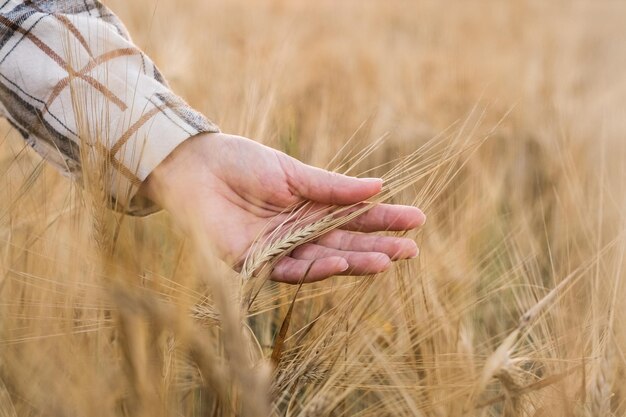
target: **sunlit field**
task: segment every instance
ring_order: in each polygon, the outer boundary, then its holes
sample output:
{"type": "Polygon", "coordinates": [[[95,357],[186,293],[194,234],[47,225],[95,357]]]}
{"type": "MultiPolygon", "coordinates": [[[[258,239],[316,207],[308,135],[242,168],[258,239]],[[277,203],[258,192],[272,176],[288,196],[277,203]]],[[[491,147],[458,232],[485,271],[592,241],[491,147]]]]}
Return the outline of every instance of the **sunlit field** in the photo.
{"type": "MultiPolygon", "coordinates": [[[[386,201],[420,206],[429,218],[422,229],[406,234],[418,241],[420,257],[397,263],[386,273],[368,277],[338,277],[302,287],[271,283],[265,274],[238,274],[183,234],[166,211],[139,219],[106,209],[105,199],[88,179],[83,187],[66,179],[34,153],[7,123],[1,122],[0,157],[0,416],[433,416],[626,416],[626,260],[626,164],[626,5],[617,1],[481,1],[116,0],[106,2],[126,24],[135,42],[153,58],[176,92],[227,132],[247,136],[314,165],[361,176],[384,176],[386,201]]],[[[273,249],[259,244],[260,255],[273,249]]]]}

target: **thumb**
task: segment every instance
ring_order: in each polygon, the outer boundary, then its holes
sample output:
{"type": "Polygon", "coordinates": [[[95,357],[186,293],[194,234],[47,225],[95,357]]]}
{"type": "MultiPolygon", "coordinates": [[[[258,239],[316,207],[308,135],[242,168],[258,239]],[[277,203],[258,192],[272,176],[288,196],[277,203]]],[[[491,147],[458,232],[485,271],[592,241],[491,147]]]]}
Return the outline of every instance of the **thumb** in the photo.
{"type": "Polygon", "coordinates": [[[379,178],[360,178],[352,177],[333,172],[328,171],[301,163],[297,163],[295,169],[295,175],[291,178],[293,182],[292,186],[297,194],[301,197],[306,199],[325,204],[349,205],[363,201],[377,194],[381,191],[383,180],[379,178]]]}

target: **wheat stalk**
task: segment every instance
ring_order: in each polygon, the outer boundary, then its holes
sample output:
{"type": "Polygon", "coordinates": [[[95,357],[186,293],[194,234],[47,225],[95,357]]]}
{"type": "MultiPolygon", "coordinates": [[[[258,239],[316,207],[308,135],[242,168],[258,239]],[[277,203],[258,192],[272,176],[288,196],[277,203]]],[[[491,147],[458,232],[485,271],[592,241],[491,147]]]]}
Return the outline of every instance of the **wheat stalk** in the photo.
{"type": "Polygon", "coordinates": [[[333,223],[333,217],[327,216],[318,221],[298,229],[273,242],[268,246],[259,252],[255,252],[252,256],[247,258],[242,269],[242,274],[245,279],[250,279],[265,264],[271,261],[277,261],[281,256],[290,252],[296,247],[310,241],[315,239],[325,232],[333,223]]]}
{"type": "Polygon", "coordinates": [[[597,368],[588,390],[590,399],[589,410],[589,416],[602,417],[611,415],[611,400],[615,373],[614,366],[614,361],[610,339],[606,345],[598,367],[597,368]]]}
{"type": "MultiPolygon", "coordinates": [[[[384,185],[380,193],[368,202],[349,206],[332,206],[312,212],[308,204],[293,208],[288,218],[265,238],[261,238],[264,230],[253,244],[244,262],[241,273],[244,280],[249,280],[263,270],[270,270],[283,257],[302,244],[310,242],[330,231],[341,227],[381,203],[388,201],[419,181],[429,178],[422,194],[421,208],[427,208],[459,172],[468,160],[463,161],[462,156],[466,157],[473,153],[491,136],[497,126],[492,129],[484,136],[478,140],[474,139],[475,133],[482,120],[482,113],[470,131],[466,132],[469,122],[472,118],[473,112],[460,127],[451,141],[445,142],[443,136],[436,136],[409,155],[392,162],[391,167],[383,177],[384,185]],[[287,234],[283,231],[288,228],[287,234]]],[[[364,151],[357,153],[355,157],[359,162],[380,145],[382,138],[364,151]]],[[[347,166],[346,173],[354,169],[355,163],[342,162],[342,166],[347,166]]]]}

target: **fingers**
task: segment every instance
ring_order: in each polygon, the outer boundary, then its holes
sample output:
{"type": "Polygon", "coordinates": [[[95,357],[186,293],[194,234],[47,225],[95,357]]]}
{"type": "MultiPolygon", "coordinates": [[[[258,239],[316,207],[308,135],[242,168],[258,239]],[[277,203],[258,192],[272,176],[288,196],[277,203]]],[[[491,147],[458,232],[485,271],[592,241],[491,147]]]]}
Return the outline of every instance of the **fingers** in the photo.
{"type": "Polygon", "coordinates": [[[368,275],[380,273],[386,270],[390,267],[392,260],[406,259],[417,256],[418,252],[416,244],[410,239],[394,237],[367,235],[338,230],[329,233],[314,243],[305,244],[293,250],[291,255],[280,260],[274,268],[270,278],[275,281],[296,284],[303,279],[305,283],[319,281],[338,274],[349,275],[368,275]]]}
{"type": "Polygon", "coordinates": [[[281,259],[275,266],[270,277],[274,281],[297,284],[304,278],[304,282],[313,282],[322,280],[332,276],[340,274],[349,268],[347,261],[341,257],[335,256],[303,260],[287,256],[281,259]]]}
{"type": "Polygon", "coordinates": [[[390,257],[383,253],[377,252],[366,252],[344,251],[315,244],[306,244],[297,248],[292,252],[291,257],[295,259],[304,261],[309,260],[322,259],[332,257],[339,257],[345,259],[349,266],[343,273],[347,275],[366,275],[379,273],[384,271],[390,267],[391,263],[390,257]]]}
{"type": "Polygon", "coordinates": [[[416,244],[412,239],[396,237],[372,235],[350,232],[342,230],[335,230],[328,233],[315,242],[319,245],[344,251],[363,252],[377,252],[386,254],[392,261],[403,259],[413,258],[417,256],[419,252],[416,244]]]}
{"type": "Polygon", "coordinates": [[[349,205],[363,201],[375,195],[381,191],[382,185],[382,180],[377,178],[367,179],[361,179],[327,171],[298,162],[293,165],[292,172],[289,179],[290,183],[296,194],[305,199],[325,204],[349,205]]]}
{"type": "Polygon", "coordinates": [[[404,231],[413,229],[421,226],[425,223],[426,217],[422,211],[416,207],[399,205],[383,204],[379,204],[355,219],[343,226],[341,229],[364,232],[389,231],[404,231]]]}

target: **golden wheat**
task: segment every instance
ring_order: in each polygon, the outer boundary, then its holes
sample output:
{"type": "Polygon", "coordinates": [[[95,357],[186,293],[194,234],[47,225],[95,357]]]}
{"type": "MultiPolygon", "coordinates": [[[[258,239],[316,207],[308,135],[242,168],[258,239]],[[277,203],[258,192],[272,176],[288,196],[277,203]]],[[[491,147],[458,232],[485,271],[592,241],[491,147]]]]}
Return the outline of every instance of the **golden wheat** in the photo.
{"type": "Polygon", "coordinates": [[[214,259],[207,242],[182,235],[165,212],[142,220],[112,213],[104,191],[116,179],[108,177],[107,156],[91,146],[107,125],[82,83],[70,83],[81,134],[82,186],[74,186],[35,156],[7,124],[0,148],[0,416],[78,415],[111,416],[453,416],[625,416],[626,333],[620,324],[626,315],[624,276],[625,175],[623,47],[624,7],[620,2],[446,1],[435,2],[219,1],[160,2],[111,0],[109,5],[124,19],[138,44],[153,57],[178,93],[228,131],[252,137],[312,164],[351,175],[384,177],[384,190],[367,204],[318,210],[302,205],[273,233],[261,233],[238,274],[214,259]],[[267,280],[272,265],[295,248],[343,225],[382,201],[419,205],[430,219],[422,231],[406,233],[420,243],[421,257],[400,263],[384,274],[364,278],[340,277],[311,285],[283,286],[267,280]]]}

